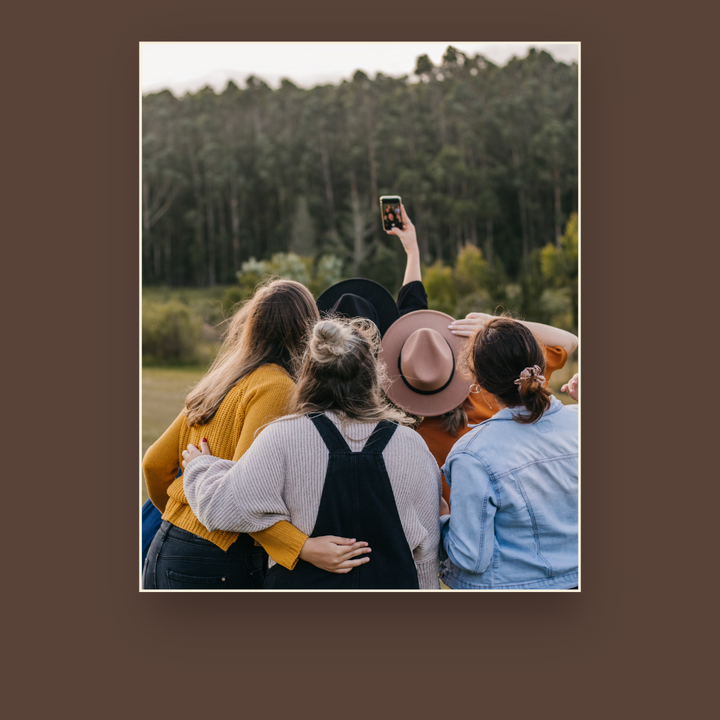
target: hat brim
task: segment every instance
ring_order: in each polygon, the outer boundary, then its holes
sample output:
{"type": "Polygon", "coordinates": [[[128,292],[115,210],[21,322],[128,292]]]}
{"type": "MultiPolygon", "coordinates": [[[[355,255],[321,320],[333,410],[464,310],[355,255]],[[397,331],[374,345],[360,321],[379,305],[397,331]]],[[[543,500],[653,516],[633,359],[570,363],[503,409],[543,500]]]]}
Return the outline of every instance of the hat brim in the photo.
{"type": "Polygon", "coordinates": [[[400,316],[397,304],[391,293],[382,285],[374,281],[363,278],[352,278],[338,283],[325,290],[318,298],[316,302],[318,309],[321,313],[329,312],[342,295],[349,293],[358,295],[373,305],[378,317],[378,328],[382,338],[388,329],[400,316]]]}
{"type": "Polygon", "coordinates": [[[403,409],[415,415],[426,416],[438,416],[450,411],[462,404],[469,394],[472,381],[462,378],[459,373],[458,358],[466,338],[454,335],[447,326],[455,319],[445,313],[429,310],[419,310],[407,314],[398,319],[386,332],[381,342],[379,357],[386,365],[387,380],[384,386],[385,393],[391,401],[403,409]],[[398,366],[398,361],[402,347],[410,335],[417,330],[426,327],[437,332],[448,342],[455,359],[455,370],[449,385],[441,391],[432,395],[426,395],[414,392],[402,379],[398,366]]]}

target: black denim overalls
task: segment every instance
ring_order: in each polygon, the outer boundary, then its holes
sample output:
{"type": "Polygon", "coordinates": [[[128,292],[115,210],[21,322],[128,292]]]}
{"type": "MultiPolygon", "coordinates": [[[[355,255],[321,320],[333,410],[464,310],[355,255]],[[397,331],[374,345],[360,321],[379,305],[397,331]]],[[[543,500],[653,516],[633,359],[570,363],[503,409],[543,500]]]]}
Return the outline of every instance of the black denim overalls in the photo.
{"type": "Polygon", "coordinates": [[[384,420],[378,423],[362,451],[352,452],[342,435],[330,419],[323,415],[308,415],[319,432],[329,451],[329,461],[317,517],[311,537],[330,535],[353,538],[367,542],[372,550],[369,561],[344,574],[330,573],[300,559],[291,572],[280,565],[274,565],[267,573],[265,588],[273,589],[415,589],[419,587],[417,573],[412,554],[403,530],[382,453],[397,428],[395,424],[384,420]]]}

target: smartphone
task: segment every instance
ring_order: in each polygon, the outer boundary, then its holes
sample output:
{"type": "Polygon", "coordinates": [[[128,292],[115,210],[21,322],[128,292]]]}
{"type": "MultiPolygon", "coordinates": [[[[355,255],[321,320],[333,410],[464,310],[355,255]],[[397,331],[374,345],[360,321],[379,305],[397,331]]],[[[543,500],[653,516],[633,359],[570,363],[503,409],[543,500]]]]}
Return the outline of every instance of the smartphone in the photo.
{"type": "Polygon", "coordinates": [[[395,227],[399,229],[403,229],[402,212],[401,207],[402,201],[400,196],[380,196],[380,202],[381,214],[383,225],[385,230],[389,230],[395,227]]]}

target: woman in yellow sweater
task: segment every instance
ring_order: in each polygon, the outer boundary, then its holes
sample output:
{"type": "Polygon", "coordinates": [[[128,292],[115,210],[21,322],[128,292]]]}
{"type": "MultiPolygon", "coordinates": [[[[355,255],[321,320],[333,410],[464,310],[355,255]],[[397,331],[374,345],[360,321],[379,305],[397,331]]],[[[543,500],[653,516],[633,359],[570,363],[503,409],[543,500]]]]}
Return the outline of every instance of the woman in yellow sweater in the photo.
{"type": "Polygon", "coordinates": [[[283,415],[294,388],[294,360],[302,355],[308,328],[319,319],[313,296],[302,284],[287,280],[276,280],[258,290],[250,302],[234,316],[222,347],[208,372],[187,396],[185,407],[170,427],[148,450],[143,460],[143,470],[150,500],[162,513],[162,524],[150,546],[143,570],[143,587],[147,589],[230,589],[262,587],[267,566],[267,552],[278,563],[292,570],[299,557],[336,572],[359,562],[353,559],[366,544],[339,538],[316,538],[307,544],[307,537],[284,520],[261,532],[249,534],[207,530],[194,515],[184,494],[182,477],[178,477],[183,451],[190,443],[199,445],[203,440],[210,443],[216,456],[237,461],[251,445],[257,430],[272,420],[283,415]]]}

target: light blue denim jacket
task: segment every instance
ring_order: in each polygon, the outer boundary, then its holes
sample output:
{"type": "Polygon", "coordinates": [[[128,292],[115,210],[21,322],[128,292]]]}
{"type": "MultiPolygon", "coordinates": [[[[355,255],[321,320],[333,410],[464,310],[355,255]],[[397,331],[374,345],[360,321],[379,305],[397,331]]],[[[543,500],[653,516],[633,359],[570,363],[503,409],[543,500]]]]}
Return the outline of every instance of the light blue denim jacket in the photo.
{"type": "Polygon", "coordinates": [[[515,409],[505,408],[464,435],[453,447],[442,470],[451,489],[451,515],[442,517],[441,554],[443,560],[439,577],[451,588],[478,589],[559,589],[578,586],[578,405],[565,406],[553,397],[551,406],[535,424],[522,424],[511,419],[515,409]]]}

